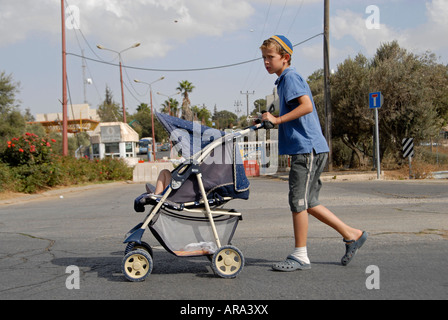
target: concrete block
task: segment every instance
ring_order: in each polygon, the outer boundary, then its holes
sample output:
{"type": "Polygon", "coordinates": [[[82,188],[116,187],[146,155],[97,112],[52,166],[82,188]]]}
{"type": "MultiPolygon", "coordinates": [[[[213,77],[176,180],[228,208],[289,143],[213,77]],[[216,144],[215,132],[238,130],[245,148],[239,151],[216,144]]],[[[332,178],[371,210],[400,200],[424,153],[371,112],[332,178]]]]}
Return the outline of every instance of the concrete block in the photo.
{"type": "Polygon", "coordinates": [[[175,168],[171,162],[145,162],[143,163],[137,163],[134,168],[133,175],[133,182],[145,182],[156,183],[157,179],[160,172],[165,169],[171,171],[175,168]]]}

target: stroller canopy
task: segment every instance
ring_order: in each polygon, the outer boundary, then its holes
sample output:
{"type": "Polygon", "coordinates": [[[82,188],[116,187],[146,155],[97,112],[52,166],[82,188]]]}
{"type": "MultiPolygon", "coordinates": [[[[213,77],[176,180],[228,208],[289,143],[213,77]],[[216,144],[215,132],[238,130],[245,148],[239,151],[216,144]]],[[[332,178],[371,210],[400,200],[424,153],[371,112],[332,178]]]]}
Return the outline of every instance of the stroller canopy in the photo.
{"type": "Polygon", "coordinates": [[[181,152],[184,158],[188,158],[199,152],[210,143],[216,139],[225,135],[225,132],[199,124],[200,123],[185,120],[162,113],[156,113],[157,118],[170,135],[170,139],[178,151],[181,152]]]}
{"type": "MultiPolygon", "coordinates": [[[[250,183],[246,176],[239,148],[235,138],[234,134],[226,134],[222,131],[161,113],[155,113],[158,119],[166,130],[170,133],[170,139],[178,151],[182,152],[182,156],[187,159],[185,163],[191,163],[201,158],[199,165],[203,176],[204,186],[209,197],[222,196],[229,196],[233,198],[248,199],[250,183]],[[205,157],[201,157],[202,152],[209,147],[213,146],[213,150],[207,150],[205,157]],[[211,145],[212,142],[217,142],[220,138],[220,143],[211,145]]],[[[191,176],[181,187],[173,192],[168,199],[177,203],[195,200],[199,200],[200,195],[196,192],[196,177],[191,176]]],[[[182,167],[181,164],[175,171],[182,167]]]]}

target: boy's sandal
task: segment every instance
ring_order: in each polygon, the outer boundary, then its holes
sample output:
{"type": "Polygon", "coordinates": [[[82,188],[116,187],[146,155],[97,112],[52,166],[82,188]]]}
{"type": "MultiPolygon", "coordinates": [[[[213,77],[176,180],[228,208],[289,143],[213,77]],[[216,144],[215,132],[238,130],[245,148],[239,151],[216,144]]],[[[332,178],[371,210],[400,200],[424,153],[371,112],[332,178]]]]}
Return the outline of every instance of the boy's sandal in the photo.
{"type": "Polygon", "coordinates": [[[291,255],[290,256],[289,255],[285,261],[284,261],[273,264],[272,269],[277,271],[292,272],[290,271],[301,270],[306,270],[311,268],[311,265],[303,262],[299,260],[291,255]]]}
{"type": "Polygon", "coordinates": [[[357,252],[357,250],[361,248],[365,241],[366,241],[368,234],[367,232],[363,231],[362,236],[357,240],[348,240],[342,239],[345,243],[346,248],[346,252],[344,256],[343,256],[341,260],[341,264],[344,266],[348,265],[349,263],[357,252]]]}

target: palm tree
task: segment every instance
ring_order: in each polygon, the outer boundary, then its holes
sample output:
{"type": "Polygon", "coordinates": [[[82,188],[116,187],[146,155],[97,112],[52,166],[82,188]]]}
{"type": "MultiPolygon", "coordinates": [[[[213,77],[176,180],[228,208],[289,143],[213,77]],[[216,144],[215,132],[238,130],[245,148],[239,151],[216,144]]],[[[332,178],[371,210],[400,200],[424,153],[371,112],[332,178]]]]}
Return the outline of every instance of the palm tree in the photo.
{"type": "Polygon", "coordinates": [[[145,111],[146,112],[151,112],[151,110],[148,104],[144,103],[140,103],[140,105],[138,105],[136,111],[139,112],[145,111]]]}
{"type": "Polygon", "coordinates": [[[178,85],[177,90],[179,90],[183,96],[182,107],[182,119],[184,119],[189,121],[193,121],[193,113],[190,108],[190,103],[189,96],[188,94],[192,92],[195,87],[189,81],[185,80],[180,82],[179,83],[179,87],[178,85]]]}
{"type": "Polygon", "coordinates": [[[178,109],[179,103],[176,99],[170,98],[168,100],[164,100],[166,101],[160,105],[162,106],[161,112],[169,114],[176,117],[178,116],[178,109]]]}

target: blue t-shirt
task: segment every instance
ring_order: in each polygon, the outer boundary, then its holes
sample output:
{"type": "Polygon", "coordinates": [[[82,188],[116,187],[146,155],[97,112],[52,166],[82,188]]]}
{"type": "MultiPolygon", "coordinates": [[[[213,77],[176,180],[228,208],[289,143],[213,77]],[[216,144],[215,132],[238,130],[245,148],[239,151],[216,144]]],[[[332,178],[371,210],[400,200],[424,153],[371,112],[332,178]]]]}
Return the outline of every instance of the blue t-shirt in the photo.
{"type": "Polygon", "coordinates": [[[311,91],[307,83],[296,70],[294,67],[288,67],[281,75],[276,82],[280,105],[280,116],[284,115],[295,109],[299,105],[298,98],[305,95],[308,95],[313,105],[313,111],[306,115],[292,121],[279,124],[279,154],[288,155],[312,153],[314,149],[317,154],[327,152],[329,152],[329,148],[325,138],[323,135],[318,116],[314,103],[311,91]]]}

